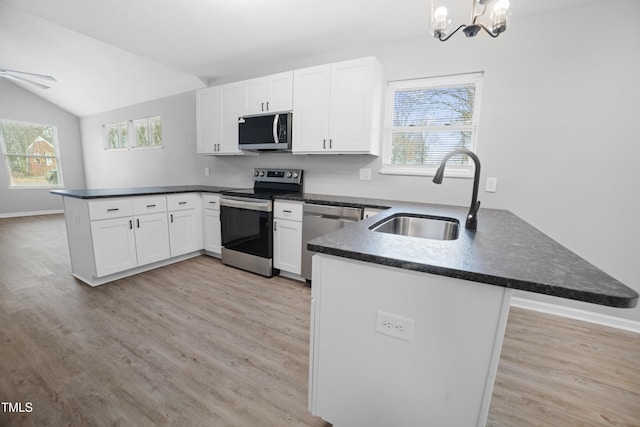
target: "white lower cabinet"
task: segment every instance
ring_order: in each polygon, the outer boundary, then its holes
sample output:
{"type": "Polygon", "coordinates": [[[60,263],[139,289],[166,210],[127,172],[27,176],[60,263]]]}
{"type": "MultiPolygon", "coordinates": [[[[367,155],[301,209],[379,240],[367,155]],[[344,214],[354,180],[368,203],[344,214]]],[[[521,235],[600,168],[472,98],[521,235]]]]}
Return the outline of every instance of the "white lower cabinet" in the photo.
{"type": "Polygon", "coordinates": [[[129,217],[108,219],[91,222],[91,235],[93,242],[93,249],[95,260],[96,277],[102,277],[136,267],[137,267],[137,257],[136,250],[135,233],[133,229],[133,219],[129,217]]]}
{"type": "Polygon", "coordinates": [[[170,249],[171,257],[174,257],[203,249],[202,216],[201,197],[199,193],[182,193],[184,194],[167,195],[167,201],[168,209],[170,249]]]}
{"type": "Polygon", "coordinates": [[[167,259],[171,256],[170,252],[167,216],[165,212],[138,216],[134,218],[134,226],[136,246],[137,262],[138,266],[144,265],[167,259]]]}
{"type": "Polygon", "coordinates": [[[281,270],[298,275],[301,275],[302,251],[302,202],[285,202],[275,201],[274,206],[274,236],[273,259],[274,267],[281,270]]]}
{"type": "Polygon", "coordinates": [[[88,202],[88,207],[95,265],[95,277],[102,277],[166,259],[170,257],[166,210],[166,197],[162,195],[130,198],[113,198],[88,202]]]}
{"type": "Polygon", "coordinates": [[[110,197],[90,199],[63,197],[64,209],[72,272],[73,276],[92,286],[96,286],[201,254],[203,250],[201,193],[183,193],[185,194],[158,195],[134,197],[110,197]]]}
{"type": "Polygon", "coordinates": [[[203,227],[204,249],[209,252],[218,255],[221,253],[221,232],[219,195],[207,194],[203,194],[203,227]]]}

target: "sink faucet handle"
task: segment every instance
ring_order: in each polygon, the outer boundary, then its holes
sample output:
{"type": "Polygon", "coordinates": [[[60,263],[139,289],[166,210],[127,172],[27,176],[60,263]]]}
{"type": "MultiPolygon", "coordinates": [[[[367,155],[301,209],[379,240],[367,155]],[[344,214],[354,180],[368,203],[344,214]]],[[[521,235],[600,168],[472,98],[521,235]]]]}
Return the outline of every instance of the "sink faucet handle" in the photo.
{"type": "Polygon", "coordinates": [[[477,227],[477,213],[480,207],[481,202],[477,201],[471,208],[468,214],[465,226],[468,229],[475,230],[477,227]]]}

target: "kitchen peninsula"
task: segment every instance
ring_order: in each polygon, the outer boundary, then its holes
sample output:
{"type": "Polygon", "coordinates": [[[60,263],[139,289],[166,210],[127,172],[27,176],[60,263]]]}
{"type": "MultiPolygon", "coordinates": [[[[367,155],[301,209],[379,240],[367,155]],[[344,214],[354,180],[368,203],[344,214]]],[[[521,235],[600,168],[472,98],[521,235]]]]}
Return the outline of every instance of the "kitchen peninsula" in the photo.
{"type": "Polygon", "coordinates": [[[307,246],[315,252],[313,270],[309,408],[312,413],[338,426],[362,426],[485,425],[509,311],[512,288],[628,309],[637,305],[638,294],[567,249],[508,211],[488,209],[479,210],[477,231],[461,228],[456,240],[435,240],[376,232],[376,226],[395,216],[424,215],[455,219],[463,223],[467,209],[449,206],[397,204],[383,213],[341,230],[310,241],[307,246]]]}
{"type": "MultiPolygon", "coordinates": [[[[427,215],[456,220],[463,225],[467,209],[462,207],[303,193],[278,197],[284,200],[386,209],[381,213],[308,242],[308,248],[314,251],[312,290],[309,407],[312,413],[338,426],[424,425],[428,421],[434,425],[484,425],[488,411],[513,289],[546,294],[620,308],[635,307],[638,299],[637,293],[567,249],[508,211],[485,208],[479,211],[477,231],[461,228],[455,240],[432,240],[373,231],[376,225],[398,215],[427,215]]],[[[55,190],[65,201],[65,217],[72,261],[89,253],[90,234],[86,223],[91,219],[87,204],[110,200],[140,200],[148,197],[185,195],[214,196],[223,189],[218,187],[182,186],[110,190],[55,190]]],[[[202,246],[186,253],[131,270],[135,272],[203,253],[202,246]]],[[[132,227],[136,212],[126,212],[124,227],[132,227]]],[[[166,217],[171,208],[169,201],[162,214],[166,217]]],[[[139,208],[146,209],[156,203],[138,204],[139,208]]]]}

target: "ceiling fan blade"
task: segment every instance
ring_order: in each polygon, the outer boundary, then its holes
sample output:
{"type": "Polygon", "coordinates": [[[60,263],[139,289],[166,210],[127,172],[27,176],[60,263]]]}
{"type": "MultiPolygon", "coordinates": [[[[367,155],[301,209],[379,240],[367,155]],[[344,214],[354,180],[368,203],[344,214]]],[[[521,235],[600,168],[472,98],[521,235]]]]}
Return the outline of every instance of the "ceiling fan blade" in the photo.
{"type": "Polygon", "coordinates": [[[0,73],[6,75],[13,75],[20,78],[20,75],[30,76],[45,80],[52,81],[57,81],[53,76],[47,75],[38,74],[12,70],[4,69],[0,69],[0,73]]]}
{"type": "Polygon", "coordinates": [[[0,72],[0,77],[3,77],[12,80],[37,86],[43,89],[48,89],[51,87],[46,85],[26,79],[23,78],[18,76],[14,76],[14,75],[2,72],[0,72]]]}

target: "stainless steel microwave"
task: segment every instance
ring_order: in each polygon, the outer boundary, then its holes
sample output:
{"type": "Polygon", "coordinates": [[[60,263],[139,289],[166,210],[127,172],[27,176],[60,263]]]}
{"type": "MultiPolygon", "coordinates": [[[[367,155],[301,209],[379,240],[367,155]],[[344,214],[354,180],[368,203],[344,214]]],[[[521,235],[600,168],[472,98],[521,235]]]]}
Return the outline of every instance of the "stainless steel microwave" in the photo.
{"type": "Polygon", "coordinates": [[[242,150],[259,151],[276,151],[291,150],[291,145],[292,113],[288,112],[283,113],[246,117],[240,117],[238,122],[239,140],[239,148],[242,150]]]}

